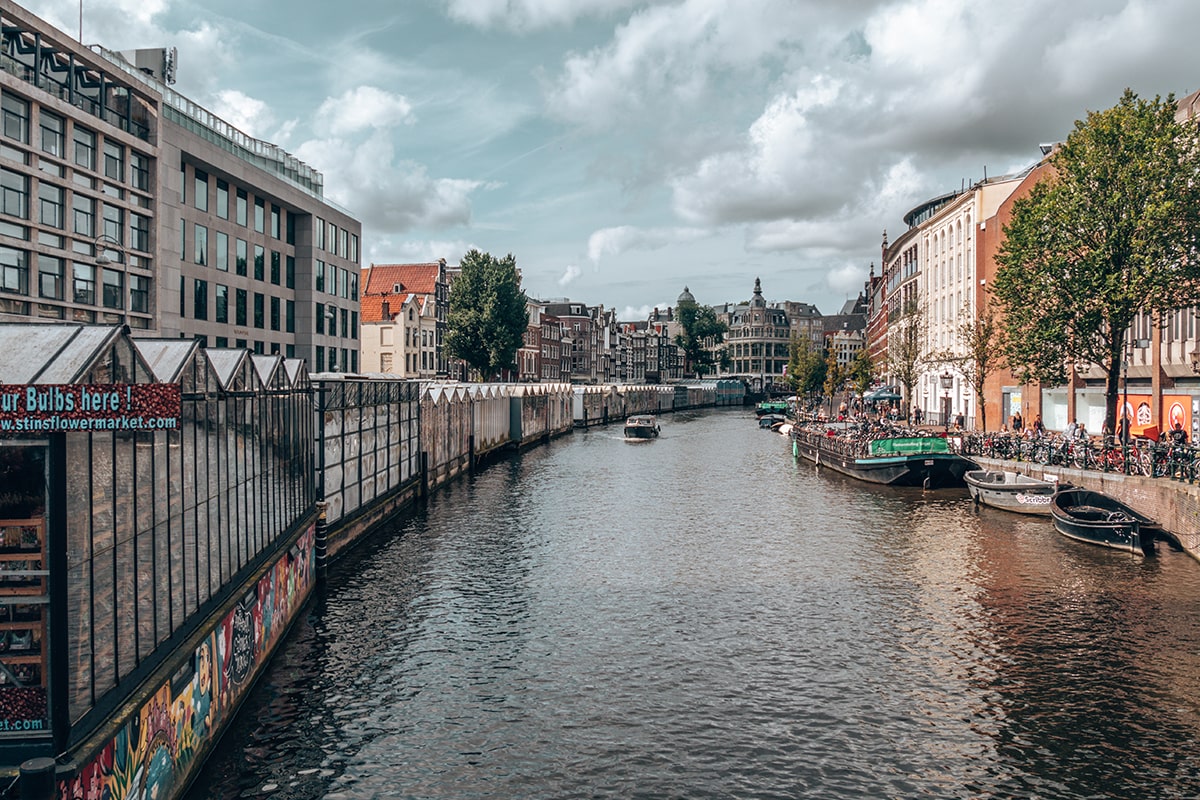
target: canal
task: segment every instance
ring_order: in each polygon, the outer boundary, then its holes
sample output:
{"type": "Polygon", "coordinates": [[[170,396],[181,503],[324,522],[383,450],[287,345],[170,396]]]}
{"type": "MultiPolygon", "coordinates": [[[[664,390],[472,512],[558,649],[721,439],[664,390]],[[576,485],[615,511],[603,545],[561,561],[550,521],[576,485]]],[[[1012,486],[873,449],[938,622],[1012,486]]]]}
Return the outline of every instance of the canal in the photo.
{"type": "Polygon", "coordinates": [[[296,627],[194,786],[188,800],[247,797],[306,798],[1191,798],[1200,794],[1200,563],[1163,547],[1158,558],[1140,558],[1066,540],[1047,522],[974,507],[963,490],[934,493],[869,486],[792,460],[787,440],[757,428],[752,413],[739,409],[667,415],[658,441],[625,443],[618,427],[581,432],[505,460],[439,493],[423,508],[332,566],[327,594],[296,627]]]}

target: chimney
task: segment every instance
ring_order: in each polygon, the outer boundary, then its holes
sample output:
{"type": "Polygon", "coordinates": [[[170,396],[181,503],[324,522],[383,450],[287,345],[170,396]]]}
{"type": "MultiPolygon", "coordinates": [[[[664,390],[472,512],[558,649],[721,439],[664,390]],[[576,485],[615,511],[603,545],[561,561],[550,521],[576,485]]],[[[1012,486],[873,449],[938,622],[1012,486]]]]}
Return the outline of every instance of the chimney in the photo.
{"type": "Polygon", "coordinates": [[[389,301],[385,300],[382,303],[382,308],[381,310],[383,320],[390,320],[391,318],[390,305],[389,301]]]}

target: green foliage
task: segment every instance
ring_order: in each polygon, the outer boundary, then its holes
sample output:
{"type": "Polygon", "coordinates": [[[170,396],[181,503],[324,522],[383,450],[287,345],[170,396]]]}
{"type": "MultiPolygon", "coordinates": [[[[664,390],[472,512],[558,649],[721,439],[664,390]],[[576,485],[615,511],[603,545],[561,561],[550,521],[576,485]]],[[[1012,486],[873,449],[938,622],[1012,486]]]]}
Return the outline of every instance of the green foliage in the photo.
{"type": "Polygon", "coordinates": [[[823,386],[824,394],[832,399],[834,395],[842,386],[847,378],[847,372],[837,361],[836,354],[830,351],[827,355],[824,361],[825,365],[825,376],[823,386]]]}
{"type": "Polygon", "coordinates": [[[796,395],[812,395],[822,387],[825,380],[826,366],[824,357],[812,345],[810,339],[793,336],[789,344],[789,356],[787,382],[790,388],[796,395]]]}
{"type": "Polygon", "coordinates": [[[516,355],[528,324],[527,298],[522,290],[514,256],[510,254],[499,260],[488,254],[472,249],[461,260],[462,271],[451,287],[447,331],[444,346],[449,357],[462,359],[486,380],[490,380],[502,370],[516,368],[516,355]]]}
{"type": "Polygon", "coordinates": [[[1139,314],[1187,306],[1200,302],[1200,180],[1200,133],[1195,119],[1177,122],[1174,96],[1146,102],[1127,89],[1117,105],[1102,112],[1089,112],[1050,159],[1051,174],[1015,203],[997,260],[999,267],[992,289],[1004,316],[1005,354],[1019,379],[1062,384],[1069,361],[1090,361],[1107,372],[1108,426],[1114,423],[1123,348],[1129,326],[1139,314]]]}
{"type": "Polygon", "coordinates": [[[987,377],[1006,365],[1004,346],[1004,330],[994,309],[987,304],[978,315],[972,315],[969,303],[965,311],[966,319],[959,327],[957,333],[964,350],[964,354],[943,353],[934,357],[936,361],[954,366],[972,386],[979,401],[978,408],[981,430],[987,431],[986,406],[984,399],[984,387],[987,377]]]}
{"type": "Polygon", "coordinates": [[[702,306],[693,301],[685,300],[679,304],[676,317],[683,331],[676,336],[676,343],[684,352],[687,364],[691,366],[691,370],[698,377],[713,371],[717,346],[723,343],[727,326],[718,320],[712,307],[702,306]]]}
{"type": "Polygon", "coordinates": [[[871,385],[874,369],[868,350],[864,346],[849,365],[847,377],[854,389],[861,397],[871,385]]]}

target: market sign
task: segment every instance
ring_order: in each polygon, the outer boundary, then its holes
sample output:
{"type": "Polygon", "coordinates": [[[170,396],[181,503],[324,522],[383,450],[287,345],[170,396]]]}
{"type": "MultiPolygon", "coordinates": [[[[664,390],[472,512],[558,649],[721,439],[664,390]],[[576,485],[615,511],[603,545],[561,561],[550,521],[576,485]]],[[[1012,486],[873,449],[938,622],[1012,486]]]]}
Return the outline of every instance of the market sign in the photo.
{"type": "Polygon", "coordinates": [[[179,384],[166,383],[162,384],[136,384],[0,385],[0,433],[31,432],[175,429],[179,427],[181,412],[181,390],[179,384]]]}

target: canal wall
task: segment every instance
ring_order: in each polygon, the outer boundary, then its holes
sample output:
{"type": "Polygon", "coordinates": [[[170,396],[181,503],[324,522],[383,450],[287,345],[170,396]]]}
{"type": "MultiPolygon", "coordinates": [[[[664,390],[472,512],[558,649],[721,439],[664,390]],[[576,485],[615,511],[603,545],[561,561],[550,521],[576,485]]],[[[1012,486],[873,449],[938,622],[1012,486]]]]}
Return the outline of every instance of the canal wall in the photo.
{"type": "Polygon", "coordinates": [[[972,460],[987,468],[1007,470],[1038,478],[1056,478],[1061,483],[1067,483],[1108,494],[1155,519],[1177,540],[1183,549],[1195,558],[1200,559],[1200,486],[1176,480],[1072,468],[973,456],[972,460]]]}

